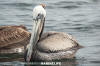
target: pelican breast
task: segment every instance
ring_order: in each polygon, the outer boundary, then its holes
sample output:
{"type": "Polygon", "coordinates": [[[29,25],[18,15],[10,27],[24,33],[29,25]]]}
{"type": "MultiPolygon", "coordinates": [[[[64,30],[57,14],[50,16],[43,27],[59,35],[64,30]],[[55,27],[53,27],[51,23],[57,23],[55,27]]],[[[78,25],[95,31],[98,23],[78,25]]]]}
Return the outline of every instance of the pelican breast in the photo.
{"type": "Polygon", "coordinates": [[[48,33],[44,33],[41,37],[41,38],[38,43],[37,46],[40,51],[51,52],[60,51],[64,50],[68,50],[78,45],[78,44],[74,38],[70,35],[66,33],[60,32],[46,32],[48,33]]]}

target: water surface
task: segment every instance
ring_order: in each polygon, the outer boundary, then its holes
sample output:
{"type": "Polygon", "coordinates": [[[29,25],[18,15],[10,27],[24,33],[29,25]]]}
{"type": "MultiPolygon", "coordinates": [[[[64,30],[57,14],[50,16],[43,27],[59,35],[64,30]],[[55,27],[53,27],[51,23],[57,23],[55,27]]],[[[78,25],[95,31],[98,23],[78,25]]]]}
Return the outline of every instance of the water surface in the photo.
{"type": "MultiPolygon", "coordinates": [[[[47,12],[46,20],[45,24],[45,28],[44,31],[55,31],[66,32],[74,36],[78,41],[81,45],[85,46],[85,48],[79,50],[76,54],[76,59],[73,61],[68,62],[64,61],[61,63],[68,66],[100,66],[100,1],[98,0],[0,0],[0,25],[19,25],[24,24],[28,29],[31,33],[32,27],[32,10],[34,6],[41,3],[45,3],[47,6],[46,10],[47,12]]],[[[15,66],[24,66],[24,64],[22,62],[18,61],[13,61],[11,62],[1,62],[0,64],[1,66],[7,64],[11,64],[15,66]]]]}

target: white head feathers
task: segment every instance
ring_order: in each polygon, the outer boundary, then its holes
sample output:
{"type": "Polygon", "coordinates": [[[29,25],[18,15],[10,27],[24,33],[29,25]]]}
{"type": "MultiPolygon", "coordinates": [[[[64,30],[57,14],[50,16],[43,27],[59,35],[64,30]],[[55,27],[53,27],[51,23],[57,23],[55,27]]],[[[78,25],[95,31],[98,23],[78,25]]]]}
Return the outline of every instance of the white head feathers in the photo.
{"type": "Polygon", "coordinates": [[[47,7],[43,4],[41,4],[39,5],[35,7],[34,6],[33,13],[33,19],[37,19],[35,18],[39,15],[37,14],[43,14],[45,18],[46,16],[46,12],[44,8],[47,7]]]}

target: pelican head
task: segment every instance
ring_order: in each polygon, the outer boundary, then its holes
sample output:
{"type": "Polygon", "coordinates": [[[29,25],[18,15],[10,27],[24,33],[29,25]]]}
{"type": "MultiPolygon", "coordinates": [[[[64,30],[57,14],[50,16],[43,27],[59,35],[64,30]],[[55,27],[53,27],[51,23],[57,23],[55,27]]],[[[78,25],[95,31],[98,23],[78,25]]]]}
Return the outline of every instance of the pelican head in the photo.
{"type": "Polygon", "coordinates": [[[26,59],[27,62],[30,62],[31,56],[33,51],[35,51],[36,47],[36,45],[42,33],[45,20],[46,12],[44,8],[47,6],[45,4],[41,4],[39,5],[35,7],[34,6],[33,13],[33,24],[32,33],[29,45],[27,49],[28,49],[26,59]]]}
{"type": "Polygon", "coordinates": [[[39,4],[44,8],[46,8],[46,5],[44,4],[39,4]]]}

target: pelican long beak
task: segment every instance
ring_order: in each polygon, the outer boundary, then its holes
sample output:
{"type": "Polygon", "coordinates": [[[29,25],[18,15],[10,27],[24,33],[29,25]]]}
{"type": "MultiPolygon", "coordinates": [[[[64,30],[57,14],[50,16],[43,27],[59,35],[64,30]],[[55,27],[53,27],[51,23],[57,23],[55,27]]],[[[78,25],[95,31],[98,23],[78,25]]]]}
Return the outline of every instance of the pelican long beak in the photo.
{"type": "Polygon", "coordinates": [[[44,14],[37,14],[39,15],[35,18],[37,19],[33,19],[34,23],[33,26],[32,33],[29,46],[28,45],[28,50],[26,60],[28,62],[30,62],[32,54],[32,52],[36,50],[36,45],[40,37],[41,33],[43,30],[44,23],[45,19],[43,15],[44,14]]]}

